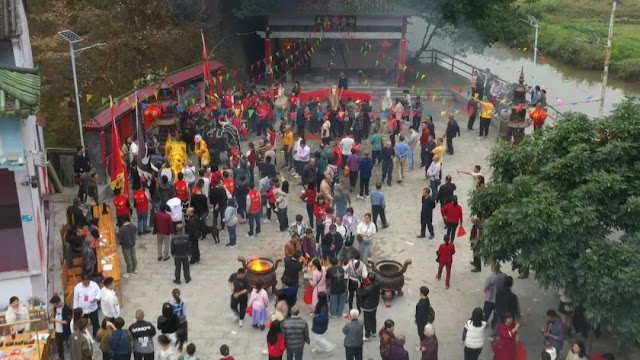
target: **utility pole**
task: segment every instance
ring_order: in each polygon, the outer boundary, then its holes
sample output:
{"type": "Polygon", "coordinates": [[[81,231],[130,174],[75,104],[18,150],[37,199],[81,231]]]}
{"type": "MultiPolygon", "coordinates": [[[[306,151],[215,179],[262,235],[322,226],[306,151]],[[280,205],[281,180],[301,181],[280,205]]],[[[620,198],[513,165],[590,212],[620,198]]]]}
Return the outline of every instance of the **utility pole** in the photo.
{"type": "Polygon", "coordinates": [[[613,0],[612,9],[610,18],[607,43],[604,64],[604,71],[602,79],[602,87],[600,101],[600,117],[604,117],[604,110],[606,91],[607,82],[608,78],[609,66],[612,44],[613,30],[615,18],[615,13],[617,1],[613,0]]]}

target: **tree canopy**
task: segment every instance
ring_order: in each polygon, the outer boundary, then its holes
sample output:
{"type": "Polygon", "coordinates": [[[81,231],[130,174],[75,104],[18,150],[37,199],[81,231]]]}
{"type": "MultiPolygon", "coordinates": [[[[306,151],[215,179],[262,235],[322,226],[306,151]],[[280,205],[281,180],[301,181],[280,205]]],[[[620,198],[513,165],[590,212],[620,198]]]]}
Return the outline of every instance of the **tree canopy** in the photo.
{"type": "Polygon", "coordinates": [[[482,259],[487,262],[511,262],[516,270],[529,266],[535,273],[535,278],[545,287],[565,287],[567,295],[577,304],[584,306],[591,324],[614,334],[622,344],[638,343],[640,339],[640,191],[640,98],[627,98],[610,116],[599,119],[590,119],[582,114],[570,114],[550,127],[544,127],[518,145],[501,142],[493,150],[489,160],[494,174],[488,188],[473,191],[470,201],[471,209],[483,222],[483,232],[480,241],[482,259]]]}

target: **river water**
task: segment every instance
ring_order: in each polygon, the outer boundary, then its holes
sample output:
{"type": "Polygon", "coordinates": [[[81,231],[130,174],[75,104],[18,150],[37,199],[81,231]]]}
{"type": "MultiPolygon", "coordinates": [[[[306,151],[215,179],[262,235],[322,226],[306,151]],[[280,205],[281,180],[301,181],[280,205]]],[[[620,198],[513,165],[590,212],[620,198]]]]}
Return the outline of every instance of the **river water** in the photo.
{"type": "MultiPolygon", "coordinates": [[[[593,117],[599,116],[599,101],[588,101],[599,99],[601,94],[601,71],[594,71],[582,70],[548,59],[549,63],[542,64],[539,56],[535,67],[533,61],[533,52],[514,51],[508,48],[494,47],[488,47],[481,53],[458,53],[448,39],[433,38],[431,47],[451,55],[455,55],[459,59],[479,68],[490,68],[492,73],[507,81],[517,82],[521,67],[524,71],[525,77],[525,83],[532,86],[539,85],[547,90],[548,103],[560,111],[572,111],[581,112],[593,117]]],[[[614,80],[609,77],[605,101],[605,114],[609,113],[617,103],[621,102],[626,94],[640,94],[640,83],[633,83],[614,80]]],[[[408,58],[420,46],[426,24],[421,18],[411,17],[411,25],[407,28],[408,52],[408,58]]]]}

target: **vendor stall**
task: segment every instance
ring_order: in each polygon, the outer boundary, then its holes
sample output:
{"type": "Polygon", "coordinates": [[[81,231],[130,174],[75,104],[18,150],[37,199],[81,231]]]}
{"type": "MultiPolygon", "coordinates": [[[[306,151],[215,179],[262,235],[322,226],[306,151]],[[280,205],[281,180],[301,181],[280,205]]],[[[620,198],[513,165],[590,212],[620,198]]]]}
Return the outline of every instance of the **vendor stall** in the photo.
{"type": "Polygon", "coordinates": [[[0,338],[0,359],[15,360],[49,360],[51,331],[47,330],[45,325],[45,330],[38,330],[21,333],[11,333],[9,329],[13,325],[28,322],[37,323],[43,320],[39,318],[8,324],[0,324],[0,334],[3,334],[0,338]]]}

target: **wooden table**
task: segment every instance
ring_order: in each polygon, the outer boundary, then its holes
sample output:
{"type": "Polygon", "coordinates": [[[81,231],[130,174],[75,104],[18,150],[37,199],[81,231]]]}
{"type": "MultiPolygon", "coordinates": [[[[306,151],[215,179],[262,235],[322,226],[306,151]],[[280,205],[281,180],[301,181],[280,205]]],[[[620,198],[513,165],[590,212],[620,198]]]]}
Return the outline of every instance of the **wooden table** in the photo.
{"type": "Polygon", "coordinates": [[[49,349],[50,333],[47,329],[42,331],[32,332],[21,334],[17,334],[15,341],[21,342],[25,341],[36,340],[31,344],[25,344],[5,346],[6,343],[13,341],[10,335],[0,338],[0,352],[5,354],[0,354],[0,358],[27,360],[49,360],[49,349]]]}
{"type": "Polygon", "coordinates": [[[110,206],[106,206],[106,213],[103,213],[103,206],[93,206],[93,216],[99,219],[98,225],[100,232],[106,243],[106,245],[96,248],[98,271],[102,273],[105,277],[113,277],[114,281],[114,288],[117,290],[120,306],[123,306],[121,283],[121,275],[119,257],[117,249],[116,235],[115,233],[116,229],[114,224],[112,210],[110,206]]]}

